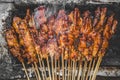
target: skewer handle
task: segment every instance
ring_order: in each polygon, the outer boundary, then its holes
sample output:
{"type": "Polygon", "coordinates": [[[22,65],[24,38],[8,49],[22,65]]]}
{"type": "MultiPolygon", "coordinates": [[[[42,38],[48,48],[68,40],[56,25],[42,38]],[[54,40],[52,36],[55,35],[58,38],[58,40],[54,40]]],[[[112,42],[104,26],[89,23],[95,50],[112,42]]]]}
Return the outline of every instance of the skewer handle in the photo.
{"type": "Polygon", "coordinates": [[[97,72],[98,72],[99,67],[102,60],[102,56],[101,55],[98,59],[96,66],[94,71],[93,76],[91,80],[95,80],[97,72]]]}
{"type": "Polygon", "coordinates": [[[47,63],[48,69],[50,80],[52,80],[51,76],[51,72],[49,62],[48,57],[47,59],[47,63]]]}
{"type": "Polygon", "coordinates": [[[25,72],[27,79],[27,80],[31,80],[30,79],[28,75],[27,69],[26,68],[24,62],[22,62],[22,65],[25,71],[25,72]]]}
{"type": "Polygon", "coordinates": [[[36,61],[34,64],[38,75],[38,79],[41,80],[40,74],[37,66],[36,61]]]}
{"type": "Polygon", "coordinates": [[[35,69],[34,65],[32,63],[32,66],[34,70],[36,78],[38,80],[38,76],[35,69]]]}

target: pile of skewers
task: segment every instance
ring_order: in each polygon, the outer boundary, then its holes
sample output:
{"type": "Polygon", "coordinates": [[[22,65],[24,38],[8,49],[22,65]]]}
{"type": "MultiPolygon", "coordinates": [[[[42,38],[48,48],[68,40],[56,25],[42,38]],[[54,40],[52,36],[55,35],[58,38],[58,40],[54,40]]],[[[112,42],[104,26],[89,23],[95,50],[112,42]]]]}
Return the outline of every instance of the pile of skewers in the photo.
{"type": "Polygon", "coordinates": [[[111,16],[106,16],[107,8],[102,8],[98,7],[95,11],[94,16],[91,16],[91,14],[89,10],[83,12],[85,13],[81,14],[78,8],[76,8],[71,12],[67,15],[64,10],[59,10],[59,12],[50,16],[51,17],[46,17],[45,10],[46,10],[44,6],[41,6],[37,8],[35,13],[31,15],[29,9],[27,9],[27,11],[26,15],[23,20],[19,17],[14,17],[13,20],[12,27],[8,28],[6,32],[6,39],[8,46],[8,48],[12,55],[15,57],[22,63],[27,79],[30,80],[27,69],[26,70],[26,65],[31,65],[34,70],[35,76],[37,80],[95,80],[102,58],[104,55],[108,46],[108,42],[111,37],[115,32],[116,27],[117,23],[118,23],[116,19],[114,19],[114,14],[109,15],[111,16]]]}

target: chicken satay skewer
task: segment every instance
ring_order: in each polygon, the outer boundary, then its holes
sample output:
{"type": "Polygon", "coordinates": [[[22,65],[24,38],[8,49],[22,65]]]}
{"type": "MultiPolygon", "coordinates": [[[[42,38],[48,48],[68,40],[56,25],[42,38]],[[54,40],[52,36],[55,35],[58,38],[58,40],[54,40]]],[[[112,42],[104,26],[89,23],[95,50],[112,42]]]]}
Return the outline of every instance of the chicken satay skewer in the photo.
{"type": "MultiPolygon", "coordinates": [[[[39,49],[39,48],[35,42],[33,35],[34,36],[35,35],[34,32],[31,31],[34,31],[37,33],[37,31],[33,26],[32,30],[30,28],[29,30],[31,34],[33,41],[35,45],[34,44],[37,55],[40,68],[45,68],[43,67],[42,66],[42,61],[40,56],[41,52],[39,49]]],[[[45,79],[46,77],[45,78],[44,74],[42,70],[42,78],[45,79]]],[[[29,24],[34,24],[32,22],[29,24]]],[[[33,18],[32,16],[32,20],[33,22],[33,18]]],[[[39,70],[39,69],[38,68],[38,70],[39,70]]],[[[45,70],[44,69],[44,71],[45,71],[45,70]]]]}
{"type": "MultiPolygon", "coordinates": [[[[40,59],[40,55],[39,53],[40,51],[36,42],[38,37],[37,35],[38,35],[38,32],[35,26],[34,18],[33,15],[32,16],[30,15],[30,10],[28,8],[26,14],[25,20],[27,22],[29,31],[32,37],[33,41],[35,45],[34,46],[35,46],[35,49],[37,53],[37,56],[38,56],[38,61],[39,61],[39,64],[42,69],[42,60],[40,59]],[[36,40],[35,39],[36,39],[36,40]]],[[[44,75],[42,70],[42,76],[44,80],[46,78],[46,73],[45,76],[44,75]],[[45,78],[44,77],[45,77],[45,78]]],[[[45,68],[43,67],[43,68],[45,68]]],[[[45,70],[44,71],[45,72],[45,70]]]]}
{"type": "MultiPolygon", "coordinates": [[[[17,17],[16,16],[13,20],[13,26],[16,31],[19,35],[19,39],[24,42],[19,43],[22,44],[25,48],[25,51],[29,54],[24,54],[27,55],[27,58],[29,62],[27,63],[31,63],[35,61],[36,62],[37,61],[36,56],[35,50],[33,44],[32,37],[31,39],[30,33],[27,27],[26,21],[25,20],[21,20],[17,17]],[[24,44],[25,45],[23,45],[23,44],[24,44]]],[[[38,71],[37,72],[37,68],[35,65],[38,76],[39,80],[41,80],[41,78],[38,71]]]]}
{"type": "MultiPolygon", "coordinates": [[[[111,25],[113,20],[113,15],[109,17],[105,28],[103,34],[105,38],[109,39],[111,35],[109,34],[107,30],[109,29],[111,25]],[[109,26],[108,27],[108,25],[109,25],[109,26]]],[[[95,80],[97,71],[98,71],[98,69],[102,59],[102,56],[99,56],[98,59],[98,61],[97,61],[95,69],[93,75],[91,79],[94,80],[95,80]]],[[[105,43],[104,45],[103,43],[102,47],[104,48],[105,43]]],[[[107,47],[106,45],[105,47],[107,47]]],[[[109,31],[110,31],[111,30],[109,30],[109,31]]]]}
{"type": "Polygon", "coordinates": [[[33,16],[31,17],[29,12],[27,11],[28,14],[26,16],[27,19],[27,16],[30,17],[30,20],[28,21],[30,30],[30,32],[34,41],[35,45],[36,48],[35,48],[37,52],[39,63],[40,67],[43,69],[42,74],[43,79],[46,79],[47,78],[46,73],[46,71],[43,60],[42,61],[42,56],[40,55],[41,53],[40,49],[36,47],[38,46],[38,45],[36,41],[38,40],[35,38],[38,38],[37,34],[38,36],[38,32],[35,26],[35,24],[33,16]]]}
{"type": "Polygon", "coordinates": [[[55,78],[55,60],[54,62],[55,58],[53,58],[58,56],[56,50],[57,52],[57,48],[58,46],[55,38],[52,38],[48,40],[47,45],[47,51],[49,52],[51,60],[51,64],[52,72],[52,80],[56,79],[55,78]],[[56,54],[56,55],[55,56],[55,54],[56,54]]]}
{"type": "Polygon", "coordinates": [[[102,8],[100,12],[99,10],[100,18],[100,19],[96,25],[95,28],[98,32],[103,28],[103,26],[102,28],[104,21],[106,17],[107,8],[102,8]]]}
{"type": "Polygon", "coordinates": [[[31,80],[30,79],[28,75],[27,69],[26,68],[22,57],[21,56],[20,51],[20,47],[18,43],[17,38],[15,34],[15,32],[13,28],[12,28],[5,33],[6,35],[6,39],[9,49],[10,47],[10,51],[13,55],[13,56],[17,57],[20,62],[21,62],[25,72],[27,79],[27,80],[31,80]],[[14,48],[15,48],[15,49],[14,50],[14,48]]]}
{"type": "MultiPolygon", "coordinates": [[[[36,49],[35,47],[37,54],[40,67],[41,68],[43,68],[42,74],[43,80],[44,80],[48,77],[46,77],[46,72],[43,61],[41,56],[41,52],[39,48],[37,48],[37,44],[35,42],[35,45],[36,49]]],[[[37,30],[35,29],[33,30],[37,32],[37,30]]],[[[33,18],[32,17],[32,19],[33,19],[33,18]]],[[[34,36],[34,33],[33,34],[34,36]]]]}
{"type": "MultiPolygon", "coordinates": [[[[106,25],[104,31],[103,31],[103,35],[105,39],[103,41],[102,45],[101,45],[101,48],[103,48],[105,50],[107,47],[108,46],[108,42],[107,39],[109,39],[110,36],[112,36],[108,32],[107,30],[109,30],[109,26],[111,26],[111,24],[113,20],[113,16],[111,16],[109,17],[106,25]],[[110,25],[108,26],[108,25],[110,25]]],[[[94,80],[96,78],[96,74],[98,70],[98,68],[100,64],[102,59],[102,55],[98,56],[98,61],[96,62],[96,66],[94,70],[94,72],[92,76],[91,80],[94,80]]]]}
{"type": "MultiPolygon", "coordinates": [[[[111,31],[109,30],[113,20],[113,15],[109,17],[107,23],[103,32],[103,36],[108,39],[109,39],[110,35],[108,31],[111,31]]],[[[96,70],[98,69],[95,68],[93,76],[94,78],[96,75],[96,70]]],[[[96,63],[96,67],[98,67],[99,63],[99,61],[96,63]]],[[[97,59],[99,60],[99,58],[97,59]]],[[[92,79],[93,79],[93,78],[92,77],[92,79]]]]}

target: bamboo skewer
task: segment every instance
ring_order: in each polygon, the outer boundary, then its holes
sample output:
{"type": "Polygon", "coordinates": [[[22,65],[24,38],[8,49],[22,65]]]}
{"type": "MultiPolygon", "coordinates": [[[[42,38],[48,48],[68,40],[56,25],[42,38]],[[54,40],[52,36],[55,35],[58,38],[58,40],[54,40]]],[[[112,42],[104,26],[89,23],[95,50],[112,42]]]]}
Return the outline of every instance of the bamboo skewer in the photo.
{"type": "Polygon", "coordinates": [[[42,80],[40,76],[40,75],[36,62],[34,62],[35,68],[38,75],[38,79],[41,80],[42,80]]]}
{"type": "Polygon", "coordinates": [[[72,63],[72,80],[74,80],[74,65],[75,65],[73,60],[72,63]]]}
{"type": "Polygon", "coordinates": [[[85,67],[85,64],[83,60],[83,65],[82,66],[83,70],[82,68],[81,80],[83,80],[84,71],[85,67]]]}
{"type": "Polygon", "coordinates": [[[82,60],[81,69],[80,80],[82,80],[83,68],[83,62],[82,60]]]}
{"type": "Polygon", "coordinates": [[[51,56],[52,66],[52,79],[54,80],[54,69],[53,71],[54,67],[53,60],[53,56],[51,56]]]}
{"type": "Polygon", "coordinates": [[[64,80],[64,50],[62,50],[62,80],[64,80]]]}
{"type": "Polygon", "coordinates": [[[89,75],[90,77],[90,72],[92,61],[92,59],[89,63],[88,69],[85,80],[88,80],[89,75]]]}
{"type": "Polygon", "coordinates": [[[38,80],[38,76],[35,69],[34,65],[32,63],[32,67],[34,70],[35,76],[37,80],[38,80]]]}
{"type": "Polygon", "coordinates": [[[60,60],[58,60],[58,69],[59,73],[58,78],[60,80],[60,60]]]}
{"type": "MultiPolygon", "coordinates": [[[[42,62],[41,64],[42,61],[39,54],[38,53],[38,57],[40,68],[45,68],[43,67],[42,66],[42,62]]],[[[44,75],[42,70],[42,78],[45,80],[44,75]]]]}
{"type": "Polygon", "coordinates": [[[92,73],[94,69],[95,65],[95,57],[93,60],[92,68],[91,69],[90,76],[89,80],[91,80],[92,76],[92,73]]]}
{"type": "Polygon", "coordinates": [[[78,80],[80,80],[81,72],[82,63],[80,63],[79,68],[77,79],[78,80]]]}
{"type": "Polygon", "coordinates": [[[82,61],[79,60],[79,66],[78,73],[77,80],[81,80],[81,76],[82,70],[82,61]]]}
{"type": "Polygon", "coordinates": [[[82,78],[82,80],[86,79],[85,78],[86,69],[87,65],[87,61],[85,61],[83,73],[82,78]]]}
{"type": "MultiPolygon", "coordinates": [[[[70,66],[71,62],[70,64],[70,58],[68,58],[68,78],[66,79],[70,80],[70,66]]],[[[69,51],[68,52],[69,57],[70,55],[70,49],[71,51],[70,47],[68,47],[69,51]]]]}
{"type": "Polygon", "coordinates": [[[42,62],[41,62],[43,66],[44,74],[45,80],[47,79],[46,70],[46,68],[44,64],[43,59],[42,62]]]}
{"type": "Polygon", "coordinates": [[[42,60],[42,56],[40,55],[39,54],[39,58],[42,62],[41,61],[42,64],[40,65],[43,65],[44,72],[45,76],[44,74],[46,80],[47,78],[46,66],[45,68],[44,63],[42,60]]]}
{"type": "Polygon", "coordinates": [[[80,80],[82,80],[83,68],[83,60],[81,66],[81,71],[80,80]]]}
{"type": "Polygon", "coordinates": [[[76,61],[76,71],[75,80],[77,80],[78,70],[78,61],[76,61]]]}
{"type": "Polygon", "coordinates": [[[78,61],[77,60],[76,71],[77,69],[76,73],[77,71],[76,76],[76,80],[78,79],[79,72],[79,68],[80,62],[78,61]]]}
{"type": "Polygon", "coordinates": [[[71,80],[73,80],[73,61],[71,59],[71,80]]]}
{"type": "Polygon", "coordinates": [[[95,80],[97,72],[98,72],[99,67],[102,60],[102,56],[101,55],[98,59],[94,72],[91,80],[95,80]]]}
{"type": "Polygon", "coordinates": [[[62,80],[64,80],[64,60],[62,56],[62,80]]]}
{"type": "Polygon", "coordinates": [[[67,60],[65,60],[65,80],[66,80],[66,76],[68,76],[67,71],[67,60]]]}
{"type": "Polygon", "coordinates": [[[50,67],[48,57],[47,59],[47,63],[48,69],[50,80],[52,80],[51,75],[50,67]]]}
{"type": "Polygon", "coordinates": [[[54,74],[55,76],[55,80],[57,80],[57,65],[56,56],[55,58],[55,70],[54,74]]]}
{"type": "Polygon", "coordinates": [[[24,62],[21,62],[23,67],[24,68],[27,79],[27,80],[31,80],[30,79],[28,75],[27,70],[25,66],[24,62]]]}
{"type": "Polygon", "coordinates": [[[76,61],[73,63],[75,64],[74,67],[74,80],[76,80],[76,61]]]}
{"type": "Polygon", "coordinates": [[[42,78],[45,80],[45,78],[43,77],[45,77],[43,72],[43,68],[45,67],[41,67],[42,69],[41,73],[42,71],[42,78]]]}
{"type": "Polygon", "coordinates": [[[70,60],[70,80],[72,80],[72,60],[70,60]]]}
{"type": "Polygon", "coordinates": [[[68,61],[68,80],[70,80],[70,58],[68,61]]]}

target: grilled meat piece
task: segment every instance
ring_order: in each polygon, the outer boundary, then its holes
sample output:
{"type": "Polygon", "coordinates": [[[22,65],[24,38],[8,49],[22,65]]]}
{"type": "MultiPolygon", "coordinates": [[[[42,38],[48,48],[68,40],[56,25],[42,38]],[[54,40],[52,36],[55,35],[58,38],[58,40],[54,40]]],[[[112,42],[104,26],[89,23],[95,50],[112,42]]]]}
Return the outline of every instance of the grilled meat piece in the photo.
{"type": "Polygon", "coordinates": [[[10,28],[10,29],[6,31],[5,35],[8,47],[11,53],[14,57],[17,57],[20,62],[24,62],[23,61],[22,55],[20,51],[20,46],[17,40],[17,37],[15,32],[13,28],[10,28]]]}

